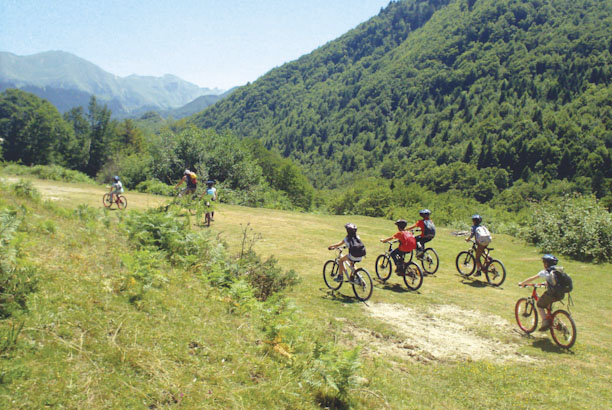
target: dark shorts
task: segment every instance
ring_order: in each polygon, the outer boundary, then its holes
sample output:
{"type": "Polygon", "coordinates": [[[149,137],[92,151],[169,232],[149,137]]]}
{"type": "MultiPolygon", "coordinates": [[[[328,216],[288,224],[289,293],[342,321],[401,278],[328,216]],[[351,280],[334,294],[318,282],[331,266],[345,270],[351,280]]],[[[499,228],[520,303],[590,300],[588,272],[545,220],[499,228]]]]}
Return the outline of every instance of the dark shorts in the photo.
{"type": "Polygon", "coordinates": [[[563,297],[559,297],[555,295],[554,296],[550,290],[546,290],[540,297],[537,302],[537,306],[541,308],[546,308],[550,307],[553,303],[563,299],[563,297]]]}

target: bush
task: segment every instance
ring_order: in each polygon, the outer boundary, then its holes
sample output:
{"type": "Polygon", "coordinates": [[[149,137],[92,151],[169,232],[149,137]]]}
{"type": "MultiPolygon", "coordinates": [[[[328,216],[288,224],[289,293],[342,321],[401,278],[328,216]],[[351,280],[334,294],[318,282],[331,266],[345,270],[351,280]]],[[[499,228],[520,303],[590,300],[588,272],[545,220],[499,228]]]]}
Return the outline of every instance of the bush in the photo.
{"type": "Polygon", "coordinates": [[[612,260],[612,216],[594,197],[577,195],[568,197],[547,201],[533,206],[530,223],[522,232],[522,236],[528,241],[538,246],[545,252],[558,252],[582,261],[604,262],[612,260]]]}
{"type": "Polygon", "coordinates": [[[159,195],[170,196],[174,196],[174,191],[173,186],[164,183],[156,179],[152,179],[141,182],[136,185],[135,189],[140,192],[159,195]]]}
{"type": "Polygon", "coordinates": [[[20,180],[11,186],[12,189],[17,196],[18,196],[36,201],[40,200],[41,196],[40,192],[33,186],[32,182],[24,180],[20,180]]]}
{"type": "Polygon", "coordinates": [[[15,164],[9,164],[3,167],[2,172],[6,174],[17,175],[30,175],[41,179],[68,182],[95,183],[89,176],[88,176],[78,171],[67,169],[57,165],[45,165],[27,166],[15,164]]]}

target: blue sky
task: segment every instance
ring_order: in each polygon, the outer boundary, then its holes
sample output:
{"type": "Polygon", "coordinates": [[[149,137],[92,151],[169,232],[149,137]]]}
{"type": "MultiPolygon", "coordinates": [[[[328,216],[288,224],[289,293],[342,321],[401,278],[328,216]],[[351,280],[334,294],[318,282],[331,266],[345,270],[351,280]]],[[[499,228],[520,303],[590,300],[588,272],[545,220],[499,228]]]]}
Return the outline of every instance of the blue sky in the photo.
{"type": "Polygon", "coordinates": [[[387,7],[389,0],[136,0],[0,0],[0,51],[7,51],[19,55],[28,55],[51,50],[67,51],[85,59],[116,75],[125,76],[132,74],[160,76],[167,73],[175,75],[203,87],[227,89],[256,79],[273,68],[295,59],[334,39],[379,13],[381,7],[387,7]]]}

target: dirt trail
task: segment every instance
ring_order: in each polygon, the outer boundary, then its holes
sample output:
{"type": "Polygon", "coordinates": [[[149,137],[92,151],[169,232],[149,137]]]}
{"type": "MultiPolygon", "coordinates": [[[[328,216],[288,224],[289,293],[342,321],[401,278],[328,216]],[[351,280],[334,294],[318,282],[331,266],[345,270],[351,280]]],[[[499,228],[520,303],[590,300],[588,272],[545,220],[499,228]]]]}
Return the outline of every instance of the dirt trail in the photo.
{"type": "Polygon", "coordinates": [[[497,339],[484,336],[476,330],[481,325],[494,328],[507,339],[517,337],[512,325],[501,317],[470,311],[451,305],[431,306],[422,312],[403,305],[378,303],[365,308],[367,314],[391,326],[399,337],[392,338],[348,324],[347,331],[360,341],[367,354],[378,355],[393,355],[401,357],[408,357],[420,362],[443,361],[483,360],[500,363],[509,361],[532,362],[536,359],[518,353],[519,344],[512,342],[503,342],[497,339]]]}

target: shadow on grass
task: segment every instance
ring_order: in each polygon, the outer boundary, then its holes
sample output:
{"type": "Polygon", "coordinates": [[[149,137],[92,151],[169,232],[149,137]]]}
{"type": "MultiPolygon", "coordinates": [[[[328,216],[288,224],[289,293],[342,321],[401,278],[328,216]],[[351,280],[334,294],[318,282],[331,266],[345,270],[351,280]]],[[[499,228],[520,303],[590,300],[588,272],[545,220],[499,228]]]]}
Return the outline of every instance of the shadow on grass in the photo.
{"type": "Polygon", "coordinates": [[[323,296],[330,299],[338,300],[342,302],[343,303],[361,303],[361,301],[355,297],[342,294],[340,291],[341,289],[336,290],[332,290],[327,288],[321,288],[319,289],[327,295],[323,296]]]}
{"type": "MultiPolygon", "coordinates": [[[[569,349],[562,348],[555,344],[551,339],[547,338],[539,338],[533,342],[532,346],[539,348],[543,351],[551,353],[564,354],[574,355],[575,353],[569,349]]],[[[545,332],[541,332],[541,334],[545,334],[545,332]]]]}
{"type": "Polygon", "coordinates": [[[350,408],[349,404],[335,396],[320,392],[316,393],[316,401],[318,405],[322,408],[327,409],[331,409],[344,410],[350,408]]]}
{"type": "Polygon", "coordinates": [[[417,291],[413,291],[409,289],[404,285],[397,283],[393,283],[383,282],[379,280],[374,280],[379,284],[376,287],[382,290],[387,290],[398,293],[416,293],[420,294],[421,293],[417,291]]]}
{"type": "Polygon", "coordinates": [[[473,277],[469,278],[464,277],[460,275],[458,275],[461,280],[462,285],[470,286],[476,288],[483,288],[487,287],[494,288],[502,290],[505,289],[501,286],[495,286],[492,284],[486,281],[485,282],[486,278],[483,277],[484,280],[480,280],[479,281],[480,277],[474,278],[473,277]]]}

